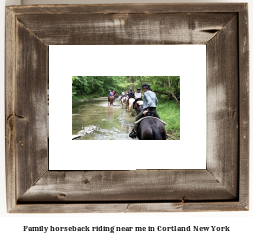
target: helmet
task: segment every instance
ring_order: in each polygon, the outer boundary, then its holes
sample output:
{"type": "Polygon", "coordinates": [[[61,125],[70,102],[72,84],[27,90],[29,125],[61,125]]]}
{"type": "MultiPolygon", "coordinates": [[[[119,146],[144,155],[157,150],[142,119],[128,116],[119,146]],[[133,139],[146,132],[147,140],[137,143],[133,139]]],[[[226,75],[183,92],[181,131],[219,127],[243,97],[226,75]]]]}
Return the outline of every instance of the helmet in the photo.
{"type": "Polygon", "coordinates": [[[146,83],[142,85],[142,89],[144,88],[148,88],[146,89],[150,88],[149,84],[146,83]]]}

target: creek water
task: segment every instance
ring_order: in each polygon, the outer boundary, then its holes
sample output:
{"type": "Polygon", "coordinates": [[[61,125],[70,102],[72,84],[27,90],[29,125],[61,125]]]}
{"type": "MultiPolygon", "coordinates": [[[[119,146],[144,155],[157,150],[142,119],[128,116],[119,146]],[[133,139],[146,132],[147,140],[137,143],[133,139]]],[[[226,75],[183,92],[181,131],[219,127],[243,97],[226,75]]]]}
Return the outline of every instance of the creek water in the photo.
{"type": "Polygon", "coordinates": [[[129,116],[130,113],[126,111],[125,106],[123,110],[118,98],[114,101],[113,106],[108,106],[107,98],[100,98],[87,102],[77,102],[72,104],[72,135],[76,135],[80,131],[82,130],[82,127],[87,127],[91,125],[98,126],[98,129],[75,140],[133,140],[128,136],[134,126],[135,116],[129,116]]]}

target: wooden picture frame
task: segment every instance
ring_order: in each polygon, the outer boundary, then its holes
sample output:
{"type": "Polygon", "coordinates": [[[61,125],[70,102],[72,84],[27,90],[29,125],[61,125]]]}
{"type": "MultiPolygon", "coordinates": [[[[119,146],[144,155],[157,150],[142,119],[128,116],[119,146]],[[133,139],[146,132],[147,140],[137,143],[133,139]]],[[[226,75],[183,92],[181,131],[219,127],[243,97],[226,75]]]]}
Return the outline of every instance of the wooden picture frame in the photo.
{"type": "MultiPolygon", "coordinates": [[[[66,213],[89,212],[146,212],[227,211],[247,211],[249,202],[249,67],[248,8],[246,3],[202,3],[198,4],[134,4],[100,5],[60,5],[14,6],[6,7],[6,110],[5,114],[6,124],[6,170],[7,192],[7,211],[13,213],[33,213],[62,212],[66,213]],[[206,170],[147,170],[125,171],[48,171],[48,164],[48,69],[49,45],[71,45],[160,44],[206,44],[207,51],[207,156],[206,170]]],[[[189,159],[194,156],[189,154],[189,159]]]]}

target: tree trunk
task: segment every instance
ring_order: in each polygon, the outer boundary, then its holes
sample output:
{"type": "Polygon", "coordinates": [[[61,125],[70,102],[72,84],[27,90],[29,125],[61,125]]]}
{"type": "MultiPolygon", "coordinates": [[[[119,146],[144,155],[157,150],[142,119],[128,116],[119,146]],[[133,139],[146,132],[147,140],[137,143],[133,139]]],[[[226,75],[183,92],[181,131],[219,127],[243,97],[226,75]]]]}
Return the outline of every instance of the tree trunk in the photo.
{"type": "Polygon", "coordinates": [[[179,81],[176,81],[176,86],[175,87],[176,91],[175,89],[175,95],[179,94],[178,93],[178,85],[179,81]]]}
{"type": "Polygon", "coordinates": [[[134,92],[134,80],[133,76],[131,76],[131,80],[132,86],[131,84],[131,88],[134,92]]]}
{"type": "Polygon", "coordinates": [[[169,75],[168,77],[169,87],[173,97],[176,101],[180,109],[180,103],[176,97],[172,88],[172,83],[170,79],[169,80],[169,75]]]}
{"type": "Polygon", "coordinates": [[[142,87],[142,83],[141,76],[139,76],[140,82],[140,90],[142,87]]]}

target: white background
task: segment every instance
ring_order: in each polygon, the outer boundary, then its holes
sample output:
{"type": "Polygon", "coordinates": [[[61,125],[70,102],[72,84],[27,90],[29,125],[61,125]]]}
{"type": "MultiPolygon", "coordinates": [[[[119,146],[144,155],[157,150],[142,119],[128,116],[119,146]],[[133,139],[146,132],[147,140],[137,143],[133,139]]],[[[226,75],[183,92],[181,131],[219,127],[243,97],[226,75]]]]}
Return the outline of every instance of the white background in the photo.
{"type": "Polygon", "coordinates": [[[122,170],[145,169],[206,169],[206,45],[151,45],[147,46],[127,45],[64,46],[52,45],[49,49],[49,141],[49,170],[122,170]],[[152,141],[127,140],[123,141],[101,140],[72,140],[72,76],[126,76],[124,75],[145,76],[180,76],[180,140],[152,141]]]}
{"type": "MultiPolygon", "coordinates": [[[[23,225],[50,225],[54,226],[59,225],[99,225],[103,224],[108,225],[127,225],[131,226],[138,225],[151,225],[155,226],[156,224],[169,225],[171,224],[180,226],[185,224],[208,225],[229,225],[234,229],[229,233],[163,233],[158,236],[184,237],[186,236],[193,237],[215,237],[219,238],[234,237],[250,237],[252,234],[253,210],[252,199],[253,195],[252,190],[253,179],[251,174],[250,193],[250,212],[211,212],[175,213],[151,213],[103,214],[7,214],[6,210],[5,167],[5,148],[4,127],[5,123],[4,108],[4,30],[4,11],[5,5],[20,4],[20,0],[7,0],[0,3],[1,19],[0,31],[1,33],[0,42],[1,58],[0,71],[1,77],[0,82],[1,94],[1,99],[0,110],[2,111],[0,132],[1,136],[0,151],[1,154],[0,159],[1,163],[0,170],[0,219],[1,229],[0,233],[4,237],[10,236],[21,237],[35,237],[34,233],[27,234],[21,231],[23,225]]],[[[101,0],[78,0],[69,1],[65,0],[56,0],[46,1],[38,0],[36,1],[28,0],[22,2],[31,4],[52,3],[88,3],[109,3],[116,2],[120,3],[135,2],[156,2],[153,0],[134,1],[128,0],[109,0],[105,1],[101,0]]],[[[253,6],[252,1],[238,0],[204,1],[192,0],[187,1],[159,0],[159,2],[249,2],[249,8],[250,45],[253,45],[252,34],[253,21],[252,23],[253,6]]],[[[149,237],[155,237],[153,233],[142,233],[142,236],[149,237]]],[[[66,237],[73,236],[71,233],[60,233],[61,237],[66,237]]],[[[125,233],[129,238],[129,235],[134,237],[141,234],[131,233],[132,234],[125,233]]],[[[253,85],[251,82],[249,91],[253,91],[253,85]]],[[[43,234],[35,233],[39,237],[44,237],[43,234]]],[[[101,233],[101,235],[108,237],[108,233],[101,233]]],[[[250,163],[250,171],[252,175],[252,163],[250,163]]],[[[51,234],[46,237],[55,237],[55,234],[51,234]]],[[[84,237],[86,234],[80,234],[79,237],[84,237]]],[[[251,63],[250,70],[252,72],[253,66],[251,63]]],[[[252,149],[252,140],[250,140],[250,145],[252,149]]],[[[251,133],[253,128],[251,125],[250,131],[251,133]]],[[[251,99],[251,105],[253,104],[253,99],[251,99]]],[[[252,60],[252,52],[250,56],[252,60]]],[[[253,107],[251,106],[251,112],[253,107]]],[[[251,118],[251,124],[253,121],[251,118]]],[[[252,160],[252,155],[250,159],[252,160]]]]}

